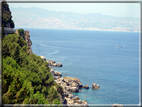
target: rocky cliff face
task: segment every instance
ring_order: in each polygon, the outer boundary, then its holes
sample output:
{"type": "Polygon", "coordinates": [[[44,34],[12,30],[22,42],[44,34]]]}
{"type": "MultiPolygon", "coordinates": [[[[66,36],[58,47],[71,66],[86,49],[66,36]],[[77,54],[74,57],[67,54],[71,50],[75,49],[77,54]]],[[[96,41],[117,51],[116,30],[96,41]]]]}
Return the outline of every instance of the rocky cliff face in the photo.
{"type": "Polygon", "coordinates": [[[1,3],[2,7],[2,28],[3,36],[9,34],[13,33],[14,32],[13,28],[15,27],[14,23],[12,19],[11,12],[9,8],[9,5],[5,2],[7,1],[4,1],[1,3]]]}
{"type": "Polygon", "coordinates": [[[2,18],[3,26],[2,24],[3,27],[14,28],[15,27],[14,23],[12,19],[11,12],[9,8],[9,5],[5,2],[7,1],[3,1],[2,4],[2,18]]]}
{"type": "Polygon", "coordinates": [[[13,27],[14,28],[15,27],[14,23],[12,19],[11,10],[10,12],[9,6],[6,1],[4,1],[1,3],[2,7],[2,26],[3,36],[10,34],[15,32],[16,34],[22,36],[20,37],[24,37],[23,38],[27,43],[28,48],[28,52],[33,53],[31,47],[32,43],[30,39],[30,36],[29,31],[24,31],[24,35],[19,34],[18,30],[14,31],[13,27]]]}
{"type": "Polygon", "coordinates": [[[32,42],[30,38],[30,34],[29,31],[24,31],[24,34],[23,35],[19,34],[18,30],[16,30],[15,33],[16,34],[21,36],[27,43],[28,48],[28,52],[30,52],[30,54],[33,53],[31,48],[32,42]]]}
{"type": "Polygon", "coordinates": [[[25,41],[27,42],[28,50],[30,53],[33,53],[31,48],[32,42],[30,39],[30,35],[29,31],[25,31],[25,41]]]}

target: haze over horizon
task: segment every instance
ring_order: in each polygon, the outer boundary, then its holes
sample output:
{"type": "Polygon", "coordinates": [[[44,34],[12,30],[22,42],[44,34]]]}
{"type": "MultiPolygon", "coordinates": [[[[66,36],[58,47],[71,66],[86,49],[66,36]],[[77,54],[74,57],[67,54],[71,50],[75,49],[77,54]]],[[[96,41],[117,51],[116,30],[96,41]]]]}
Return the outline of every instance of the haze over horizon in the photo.
{"type": "Polygon", "coordinates": [[[12,7],[16,8],[17,7],[21,7],[26,8],[35,7],[44,9],[52,11],[63,12],[68,12],[81,13],[85,14],[94,13],[99,13],[105,15],[109,15],[117,17],[135,17],[139,18],[140,16],[140,4],[138,3],[17,3],[19,4],[15,3],[8,3],[10,8],[12,7]]]}
{"type": "Polygon", "coordinates": [[[11,10],[14,22],[16,23],[16,26],[14,27],[33,28],[38,28],[57,29],[74,29],[87,30],[91,30],[110,31],[126,31],[139,32],[140,25],[140,21],[139,18],[123,17],[116,17],[109,15],[105,15],[98,13],[84,14],[72,12],[64,12],[52,11],[36,7],[30,8],[20,8],[22,7],[16,8],[12,8],[11,6],[11,10]]]}

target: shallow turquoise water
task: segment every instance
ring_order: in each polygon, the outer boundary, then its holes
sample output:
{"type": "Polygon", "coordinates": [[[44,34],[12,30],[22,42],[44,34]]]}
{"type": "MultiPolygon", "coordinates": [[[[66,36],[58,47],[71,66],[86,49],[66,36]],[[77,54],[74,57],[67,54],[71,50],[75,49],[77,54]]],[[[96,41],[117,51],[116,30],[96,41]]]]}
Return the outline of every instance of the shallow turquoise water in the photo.
{"type": "Polygon", "coordinates": [[[116,32],[98,31],[76,30],[63,30],[41,29],[28,29],[30,32],[31,39],[33,43],[32,48],[33,52],[38,55],[42,55],[49,59],[55,60],[57,63],[60,62],[64,65],[60,68],[55,68],[55,70],[59,71],[63,74],[67,74],[67,76],[75,77],[79,78],[83,85],[89,84],[89,90],[83,88],[81,93],[73,93],[83,100],[86,99],[89,104],[112,104],[116,103],[123,104],[139,104],[139,33],[125,32],[116,32]],[[92,83],[96,83],[100,85],[100,90],[92,90],[91,87],[92,83]],[[118,46],[122,46],[122,48],[118,48],[118,46]]]}

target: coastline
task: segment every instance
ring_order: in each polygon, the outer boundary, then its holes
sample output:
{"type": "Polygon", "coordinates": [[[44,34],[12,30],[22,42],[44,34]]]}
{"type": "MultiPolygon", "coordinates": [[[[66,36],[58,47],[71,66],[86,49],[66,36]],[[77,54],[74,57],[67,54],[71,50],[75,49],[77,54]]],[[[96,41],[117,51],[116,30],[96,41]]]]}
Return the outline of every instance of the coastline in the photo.
{"type": "MultiPolygon", "coordinates": [[[[84,88],[85,89],[89,89],[88,83],[87,85],[82,85],[81,81],[78,78],[65,76],[63,78],[62,75],[59,71],[54,71],[54,69],[50,67],[53,67],[51,66],[56,67],[60,67],[64,66],[60,63],[61,66],[54,66],[57,65],[55,61],[49,60],[47,60],[44,56],[40,56],[43,60],[48,62],[49,63],[50,71],[53,77],[55,82],[63,88],[63,93],[64,91],[63,95],[60,95],[60,97],[62,104],[67,105],[65,106],[76,105],[80,104],[79,105],[88,107],[88,103],[87,100],[81,100],[78,96],[74,96],[72,93],[74,92],[77,93],[81,91],[80,89],[84,88]]],[[[100,88],[99,84],[93,83],[92,85],[92,89],[100,89],[100,88]]],[[[66,75],[68,74],[63,74],[66,75]]]]}
{"type": "MultiPolygon", "coordinates": [[[[83,86],[79,79],[74,77],[63,77],[62,79],[62,74],[58,71],[53,71],[55,70],[51,68],[51,66],[54,66],[54,64],[51,65],[51,63],[49,64],[50,66],[48,67],[50,67],[50,71],[53,77],[55,82],[63,88],[64,94],[62,95],[60,95],[60,97],[62,104],[67,105],[65,106],[69,106],[73,104],[75,105],[80,104],[83,106],[89,107],[88,106],[88,104],[86,100],[79,100],[81,99],[77,96],[73,97],[72,91],[73,92],[79,92],[79,89],[83,88],[83,86]]],[[[44,56],[40,56],[43,60],[49,62],[49,60],[47,60],[44,56]]],[[[50,60],[50,61],[55,63],[55,61],[50,60]]],[[[60,67],[62,67],[61,65],[60,67]]]]}

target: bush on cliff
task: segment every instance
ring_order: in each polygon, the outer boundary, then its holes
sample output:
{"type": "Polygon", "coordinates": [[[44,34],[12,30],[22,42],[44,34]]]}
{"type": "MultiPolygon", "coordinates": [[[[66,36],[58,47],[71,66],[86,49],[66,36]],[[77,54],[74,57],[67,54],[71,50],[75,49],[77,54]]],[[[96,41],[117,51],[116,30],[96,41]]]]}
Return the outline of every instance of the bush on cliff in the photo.
{"type": "Polygon", "coordinates": [[[26,53],[28,49],[26,41],[20,36],[15,34],[8,34],[10,35],[4,37],[3,39],[2,50],[3,64],[2,71],[3,69],[2,80],[3,80],[2,85],[2,100],[3,104],[60,104],[60,101],[58,91],[57,91],[59,86],[55,83],[53,78],[50,72],[50,69],[47,62],[42,60],[38,55],[26,53]]]}
{"type": "Polygon", "coordinates": [[[21,37],[25,40],[25,34],[24,29],[20,28],[19,30],[18,28],[18,32],[21,37]]]}

